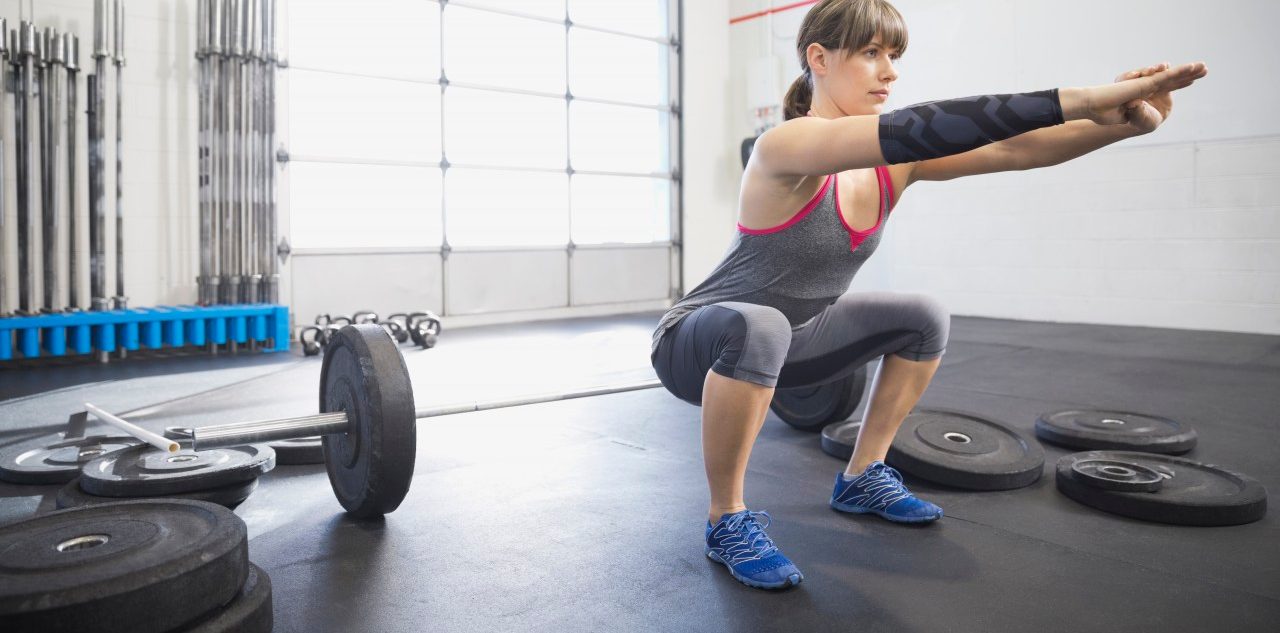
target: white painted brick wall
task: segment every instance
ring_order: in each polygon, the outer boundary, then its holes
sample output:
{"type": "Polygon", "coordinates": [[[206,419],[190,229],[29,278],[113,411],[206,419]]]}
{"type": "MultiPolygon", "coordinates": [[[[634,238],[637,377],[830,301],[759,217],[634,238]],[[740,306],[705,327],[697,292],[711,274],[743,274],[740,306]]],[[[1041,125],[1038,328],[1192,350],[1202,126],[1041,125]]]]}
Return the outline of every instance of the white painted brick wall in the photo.
{"type": "Polygon", "coordinates": [[[955,314],[1043,320],[1280,333],[1280,137],[1143,147],[1112,146],[1059,166],[937,183],[913,184],[895,210],[893,231],[882,248],[891,252],[889,289],[939,295],[955,314]]]}

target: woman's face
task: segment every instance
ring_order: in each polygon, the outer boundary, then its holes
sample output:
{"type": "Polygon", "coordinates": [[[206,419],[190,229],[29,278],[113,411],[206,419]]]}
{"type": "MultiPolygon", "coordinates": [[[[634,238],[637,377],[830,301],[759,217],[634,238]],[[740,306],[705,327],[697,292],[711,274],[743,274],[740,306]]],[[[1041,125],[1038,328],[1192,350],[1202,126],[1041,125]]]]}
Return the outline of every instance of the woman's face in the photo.
{"type": "Polygon", "coordinates": [[[898,74],[894,66],[899,56],[898,51],[885,48],[882,37],[878,34],[869,44],[852,52],[826,49],[819,44],[811,44],[807,51],[809,63],[815,78],[815,91],[812,103],[812,114],[826,118],[856,115],[873,115],[881,113],[898,74]]]}

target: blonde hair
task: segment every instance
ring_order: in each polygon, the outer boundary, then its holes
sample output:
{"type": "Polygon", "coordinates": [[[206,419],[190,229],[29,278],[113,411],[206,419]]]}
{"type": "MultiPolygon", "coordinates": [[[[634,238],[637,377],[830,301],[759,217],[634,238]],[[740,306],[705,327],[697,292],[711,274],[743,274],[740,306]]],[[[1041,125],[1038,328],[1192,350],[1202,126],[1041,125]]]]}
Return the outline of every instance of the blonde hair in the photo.
{"type": "Polygon", "coordinates": [[[900,55],[906,51],[908,39],[905,21],[899,12],[887,0],[823,0],[809,10],[802,22],[797,37],[797,50],[802,73],[792,84],[785,96],[783,108],[784,120],[805,116],[810,108],[813,92],[813,78],[808,63],[806,51],[809,45],[816,43],[829,50],[840,50],[849,53],[868,45],[878,32],[883,35],[885,46],[896,49],[900,55]]]}

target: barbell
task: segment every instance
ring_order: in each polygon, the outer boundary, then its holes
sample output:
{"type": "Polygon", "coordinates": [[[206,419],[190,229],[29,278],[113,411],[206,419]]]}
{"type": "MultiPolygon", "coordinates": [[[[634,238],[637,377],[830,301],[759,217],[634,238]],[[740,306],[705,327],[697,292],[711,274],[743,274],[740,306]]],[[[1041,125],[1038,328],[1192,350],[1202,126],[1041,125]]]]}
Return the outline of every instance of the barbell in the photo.
{"type": "MultiPolygon", "coordinates": [[[[662,386],[657,379],[495,400],[463,403],[416,409],[409,373],[397,344],[387,330],[375,323],[356,323],[339,328],[324,348],[319,390],[320,414],[191,428],[189,434],[192,451],[310,437],[321,436],[327,475],[337,498],[345,510],[356,518],[372,518],[394,511],[407,495],[414,471],[416,452],[416,421],[420,419],[647,389],[662,386]]],[[[801,430],[816,430],[839,417],[847,417],[860,398],[866,373],[859,373],[818,389],[777,390],[773,409],[789,424],[801,430]]],[[[137,428],[118,418],[122,429],[134,433],[137,428]]],[[[99,414],[106,421],[115,416],[99,414]]]]}
{"type": "Polygon", "coordinates": [[[659,387],[657,379],[580,390],[416,409],[409,373],[397,345],[384,328],[373,324],[355,324],[342,327],[325,347],[320,379],[318,415],[198,427],[191,429],[191,450],[198,450],[322,435],[326,468],[332,488],[343,508],[358,519],[380,516],[396,509],[408,493],[415,465],[417,419],[548,402],[659,387]]]}

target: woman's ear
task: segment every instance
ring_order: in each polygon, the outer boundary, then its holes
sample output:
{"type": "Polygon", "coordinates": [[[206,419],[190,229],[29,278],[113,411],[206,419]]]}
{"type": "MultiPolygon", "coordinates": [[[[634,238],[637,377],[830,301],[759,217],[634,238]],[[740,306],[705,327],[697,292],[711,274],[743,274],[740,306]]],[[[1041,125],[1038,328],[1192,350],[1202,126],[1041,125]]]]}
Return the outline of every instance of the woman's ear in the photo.
{"type": "Polygon", "coordinates": [[[806,49],[806,57],[809,67],[813,75],[825,75],[828,69],[828,65],[831,60],[831,52],[820,44],[816,43],[811,43],[806,49]]]}

